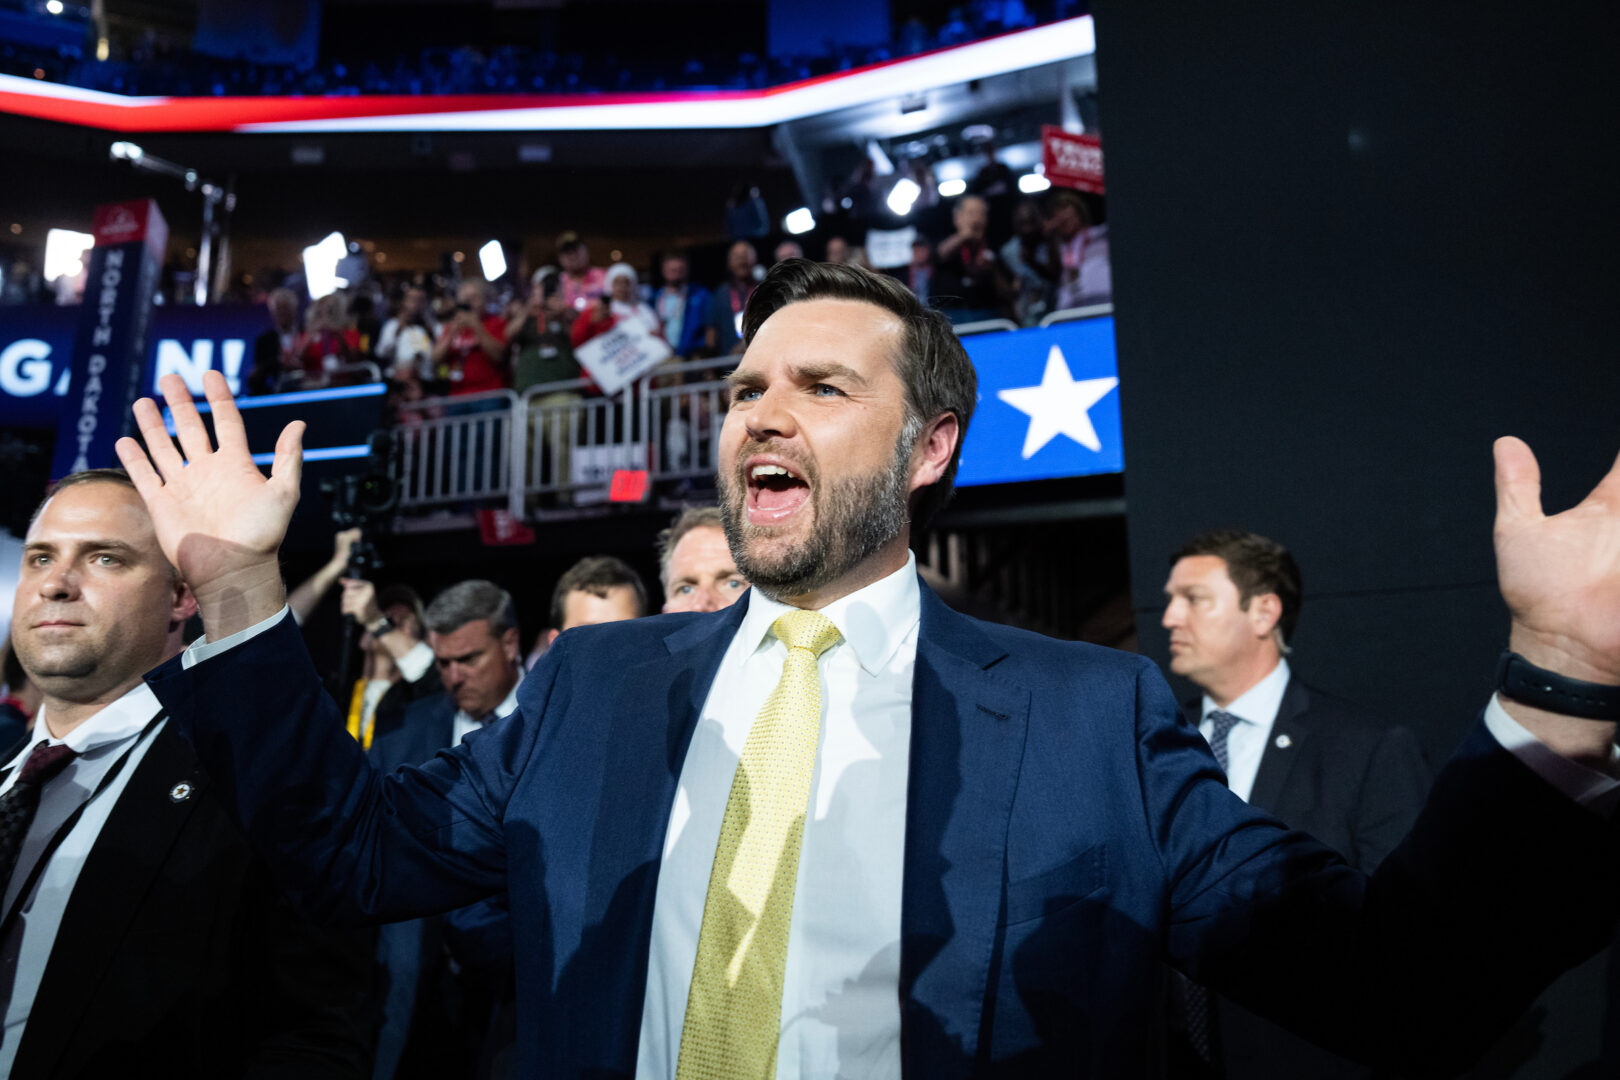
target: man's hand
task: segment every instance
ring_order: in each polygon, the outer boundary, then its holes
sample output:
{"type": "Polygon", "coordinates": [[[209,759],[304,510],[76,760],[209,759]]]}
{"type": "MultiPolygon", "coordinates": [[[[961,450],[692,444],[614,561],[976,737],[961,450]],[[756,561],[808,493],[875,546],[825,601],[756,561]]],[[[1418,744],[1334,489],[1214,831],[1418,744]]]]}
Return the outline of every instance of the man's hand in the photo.
{"type": "MultiPolygon", "coordinates": [[[[1500,589],[1512,615],[1510,647],[1535,665],[1572,678],[1620,686],[1620,460],[1579,505],[1548,518],[1541,509],[1539,468],[1530,447],[1515,437],[1504,437],[1495,443],[1497,510],[1494,534],[1500,589]]],[[[1567,717],[1508,701],[1507,710],[1539,738],[1565,755],[1608,766],[1615,724],[1567,717]]]]}
{"type": "Polygon", "coordinates": [[[148,450],[127,436],[119,440],[115,449],[149,510],[162,550],[194,592],[209,640],[218,640],[272,616],[285,602],[277,554],[300,494],[302,421],[289,423],[277,441],[270,479],[266,480],[252,460],[242,423],[223,376],[212,370],[204,375],[204,390],[213,412],[219,448],[215,451],[183,381],[175,374],[163,377],[161,388],[172,415],[185,461],[175,449],[155,402],[144,397],[135,403],[134,414],[148,450]]]}
{"type": "Polygon", "coordinates": [[[353,547],[361,539],[362,531],[358,526],[340,531],[334,535],[334,549],[329,564],[340,568],[347,566],[353,547]]]}
{"type": "Polygon", "coordinates": [[[341,598],[341,612],[345,615],[352,615],[360,626],[366,627],[376,622],[383,614],[376,602],[376,592],[374,584],[364,579],[342,578],[341,583],[343,591],[341,598]]]}

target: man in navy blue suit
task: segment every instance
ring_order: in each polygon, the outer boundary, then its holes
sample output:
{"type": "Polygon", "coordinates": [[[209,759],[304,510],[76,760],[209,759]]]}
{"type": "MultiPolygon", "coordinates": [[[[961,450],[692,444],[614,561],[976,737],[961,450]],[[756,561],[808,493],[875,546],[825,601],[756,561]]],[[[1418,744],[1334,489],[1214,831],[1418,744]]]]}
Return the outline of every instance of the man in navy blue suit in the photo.
{"type": "Polygon", "coordinates": [[[1620,666],[1620,467],[1575,511],[1543,517],[1534,458],[1517,439],[1498,443],[1498,560],[1518,664],[1540,672],[1491,702],[1404,844],[1370,877],[1230,793],[1206,745],[1145,659],[979,623],[950,611],[917,581],[909,538],[947,496],[976,393],[972,365],[944,322],[898,285],[859,270],[791,260],[775,267],[750,301],[721,442],[719,476],[729,542],[753,590],[732,608],[568,631],[523,682],[519,712],[424,766],[379,776],[342,731],[285,614],[276,553],[298,496],[300,424],[283,432],[268,481],[256,471],[224,381],[206,377],[220,445],[216,451],[178,379],[164,382],[186,466],[150,400],[135,408],[151,457],[128,438],[118,448],[202,610],[208,640],[149,679],[291,889],[313,909],[344,918],[389,920],[451,909],[506,889],[513,908],[522,1073],[537,1076],[721,1077],[764,1043],[776,1076],[1144,1075],[1153,1066],[1159,959],[1323,1044],[1407,1069],[1456,1067],[1563,970],[1607,942],[1620,907],[1620,839],[1607,817],[1620,666]],[[783,820],[783,773],[801,780],[814,768],[779,845],[747,849],[755,826],[783,820]],[[786,758],[759,748],[793,722],[786,758]]]}

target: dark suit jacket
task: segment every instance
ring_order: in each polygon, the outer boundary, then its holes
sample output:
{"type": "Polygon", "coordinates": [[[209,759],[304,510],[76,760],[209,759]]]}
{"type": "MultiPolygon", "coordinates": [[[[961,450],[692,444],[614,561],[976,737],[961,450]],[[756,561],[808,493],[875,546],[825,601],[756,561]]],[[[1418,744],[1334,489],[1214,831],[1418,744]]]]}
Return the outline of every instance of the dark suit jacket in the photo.
{"type": "Polygon", "coordinates": [[[150,1068],[181,1076],[352,1077],[366,1075],[370,1062],[365,997],[369,974],[366,951],[352,932],[315,931],[298,918],[252,853],[214,785],[170,721],[135,768],[88,856],[69,900],[11,1072],[15,1078],[112,1077],[150,1068]]]}
{"type": "MultiPolygon", "coordinates": [[[[1620,910],[1620,829],[1554,791],[1477,727],[1440,779],[1415,830],[1371,880],[1322,845],[1232,796],[1199,732],[1183,722],[1158,670],[1143,658],[978,622],[949,610],[924,586],[915,660],[900,942],[901,1053],[906,1076],[931,1079],[976,1076],[1140,1076],[1152,1067],[1160,959],[1334,1046],[1409,1065],[1448,1067],[1467,1057],[1559,972],[1604,945],[1620,910]]],[[[522,683],[519,712],[423,766],[380,776],[346,736],[289,620],[189,672],[172,663],[149,678],[214,770],[231,773],[231,796],[251,835],[313,909],[353,919],[392,919],[451,909],[506,889],[512,904],[523,1076],[629,1078],[636,1062],[658,868],[681,766],[717,669],[747,601],[717,613],[673,615],[569,630],[522,683]]]]}
{"type": "MultiPolygon", "coordinates": [[[[378,929],[378,958],[381,971],[379,990],[383,1011],[373,1074],[379,1080],[397,1075],[448,1078],[473,1075],[487,1024],[491,982],[503,982],[512,960],[510,919],[503,896],[450,914],[387,924],[378,929]],[[447,948],[468,976],[462,981],[446,966],[447,948]]],[[[370,758],[383,771],[425,763],[452,744],[457,706],[443,689],[385,711],[390,696],[413,683],[393,686],[379,705],[370,758]]],[[[439,684],[438,676],[431,672],[417,683],[439,684]]]]}
{"type": "MultiPolygon", "coordinates": [[[[1328,845],[1358,869],[1371,873],[1395,849],[1419,815],[1431,780],[1416,737],[1409,729],[1385,722],[1351,704],[1308,687],[1293,675],[1286,686],[1248,802],[1328,845]]],[[[1367,1069],[1321,1049],[1230,1001],[1218,1003],[1219,1043],[1227,1080],[1270,1080],[1277,1077],[1310,1077],[1314,1080],[1348,1080],[1369,1075],[1367,1069]]],[[[1195,726],[1201,718],[1201,697],[1182,703],[1183,718],[1195,726]]]]}

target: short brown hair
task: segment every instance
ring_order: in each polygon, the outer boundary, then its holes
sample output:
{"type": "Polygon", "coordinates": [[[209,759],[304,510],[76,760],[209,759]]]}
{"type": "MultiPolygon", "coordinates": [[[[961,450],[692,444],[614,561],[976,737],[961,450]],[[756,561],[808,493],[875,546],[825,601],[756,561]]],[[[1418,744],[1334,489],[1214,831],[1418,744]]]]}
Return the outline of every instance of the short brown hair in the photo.
{"type": "Polygon", "coordinates": [[[376,602],[379,609],[385,612],[391,607],[402,606],[408,609],[416,624],[415,636],[419,640],[423,639],[427,631],[426,618],[423,603],[420,596],[415,589],[408,585],[396,584],[380,590],[376,596],[376,602]]]}
{"type": "Polygon", "coordinates": [[[1253,597],[1269,594],[1277,594],[1282,608],[1278,624],[1282,643],[1285,647],[1292,637],[1302,604],[1302,578],[1296,562],[1286,548],[1275,540],[1249,531],[1234,529],[1217,529],[1200,533],[1187,540],[1170,558],[1172,567],[1183,558],[1204,555],[1217,556],[1225,562],[1229,576],[1239,591],[1240,603],[1245,610],[1253,597]]]}
{"type": "Polygon", "coordinates": [[[657,539],[660,584],[667,587],[669,563],[674,549],[685,535],[697,528],[712,527],[723,531],[723,522],[719,508],[714,506],[685,507],[668,527],[659,533],[657,539]]]}
{"type": "Polygon", "coordinates": [[[566,599],[570,592],[584,592],[600,598],[608,597],[610,589],[620,587],[631,589],[634,594],[637,618],[644,615],[648,607],[647,591],[640,575],[624,562],[614,556],[599,555],[585,557],[577,562],[558,579],[552,596],[550,615],[552,629],[561,629],[564,620],[566,599]]]}
{"type": "Polygon", "coordinates": [[[132,490],[137,490],[133,481],[125,469],[118,467],[87,469],[68,474],[49,486],[45,495],[35,507],[29,519],[30,528],[51,498],[64,489],[83,484],[99,482],[114,483],[132,490]]]}
{"type": "Polygon", "coordinates": [[[945,315],[922,304],[910,290],[896,279],[854,266],[791,258],[775,264],[748,302],[743,319],[743,342],[748,345],[769,317],[791,303],[815,299],[847,299],[873,304],[897,316],[905,329],[894,364],[904,387],[908,426],[918,431],[937,416],[948,412],[957,417],[960,437],[941,479],[920,492],[911,516],[918,529],[924,528],[951,497],[962,447],[977,399],[976,370],[945,315]]]}

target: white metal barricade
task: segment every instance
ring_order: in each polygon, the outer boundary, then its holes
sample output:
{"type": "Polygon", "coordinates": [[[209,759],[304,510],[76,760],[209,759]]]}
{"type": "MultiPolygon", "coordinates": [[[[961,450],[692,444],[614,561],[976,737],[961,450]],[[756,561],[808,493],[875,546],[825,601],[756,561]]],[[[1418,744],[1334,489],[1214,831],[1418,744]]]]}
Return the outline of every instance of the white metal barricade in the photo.
{"type": "Polygon", "coordinates": [[[521,416],[521,404],[513,390],[500,390],[454,397],[427,399],[399,404],[393,433],[393,468],[401,488],[402,509],[446,507],[498,501],[521,514],[521,496],[514,505],[513,460],[513,449],[521,416]]]}
{"type": "Polygon", "coordinates": [[[591,390],[593,384],[584,378],[536,385],[525,390],[522,400],[524,446],[520,458],[525,467],[515,478],[521,503],[528,496],[565,496],[575,505],[605,500],[606,489],[614,470],[647,468],[635,386],[626,387],[617,397],[605,397],[591,390]]]}
{"type": "Polygon", "coordinates": [[[735,366],[735,356],[662,365],[638,384],[643,416],[642,430],[647,434],[648,468],[653,481],[708,478],[714,476],[718,455],[718,439],[727,405],[723,375],[735,366]]]}
{"type": "Polygon", "coordinates": [[[1015,331],[1021,328],[1018,323],[1010,319],[996,319],[984,320],[952,326],[954,331],[959,337],[993,332],[1015,331]]]}
{"type": "Polygon", "coordinates": [[[1039,324],[1040,328],[1046,328],[1056,323],[1086,319],[1112,314],[1113,310],[1112,302],[1080,307],[1063,309],[1048,314],[1042,318],[1039,324]]]}

